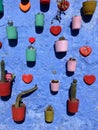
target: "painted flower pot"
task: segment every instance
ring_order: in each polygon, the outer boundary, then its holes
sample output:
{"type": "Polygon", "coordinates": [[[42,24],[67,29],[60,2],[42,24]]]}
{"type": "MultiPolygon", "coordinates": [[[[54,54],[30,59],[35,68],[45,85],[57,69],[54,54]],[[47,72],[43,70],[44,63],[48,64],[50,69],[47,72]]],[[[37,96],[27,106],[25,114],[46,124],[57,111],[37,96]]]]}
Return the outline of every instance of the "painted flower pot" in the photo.
{"type": "Polygon", "coordinates": [[[4,12],[3,0],[0,0],[0,12],[4,12]]]}
{"type": "Polygon", "coordinates": [[[17,34],[17,28],[13,26],[7,26],[6,28],[7,36],[9,40],[13,39],[17,39],[18,35],[17,34]]]}
{"type": "Polygon", "coordinates": [[[36,49],[34,48],[32,49],[26,49],[26,61],[28,61],[35,62],[36,60],[36,49]]]}
{"type": "Polygon", "coordinates": [[[52,80],[50,83],[52,93],[53,92],[58,92],[60,84],[61,83],[57,80],[52,80]]]}
{"type": "Polygon", "coordinates": [[[79,100],[77,98],[75,101],[71,101],[69,98],[68,102],[67,106],[68,104],[67,108],[68,106],[68,111],[69,113],[73,113],[73,114],[77,112],[78,112],[79,104],[79,100]]]}
{"type": "Polygon", "coordinates": [[[50,4],[50,0],[40,0],[40,3],[43,4],[50,4]]]}
{"type": "Polygon", "coordinates": [[[68,40],[59,40],[55,42],[55,51],[58,52],[66,52],[68,49],[68,40]]]}
{"type": "Polygon", "coordinates": [[[87,1],[83,2],[83,11],[84,15],[93,15],[93,14],[95,11],[97,3],[97,1],[92,1],[94,0],[90,1],[87,1]]]}
{"type": "Polygon", "coordinates": [[[0,81],[0,96],[9,96],[11,92],[11,83],[9,82],[4,82],[0,81]]]}
{"type": "Polygon", "coordinates": [[[15,107],[15,104],[13,104],[12,107],[12,117],[14,121],[19,122],[26,120],[25,119],[26,108],[25,104],[23,104],[19,107],[15,107]]]}
{"type": "Polygon", "coordinates": [[[45,121],[49,123],[53,122],[54,118],[54,112],[53,107],[49,105],[46,109],[44,113],[45,115],[45,121]]]}
{"type": "Polygon", "coordinates": [[[67,62],[67,71],[70,72],[75,72],[76,68],[76,59],[72,58],[70,58],[67,62]]]}
{"type": "Polygon", "coordinates": [[[44,14],[42,13],[37,13],[35,16],[35,26],[38,27],[44,27],[44,14]]]}
{"type": "Polygon", "coordinates": [[[76,30],[81,28],[82,17],[80,16],[74,16],[72,19],[72,29],[75,30],[76,28],[76,30]]]}
{"type": "Polygon", "coordinates": [[[26,12],[31,8],[31,4],[30,4],[29,0],[21,0],[21,2],[19,6],[22,11],[25,12],[26,12]]]}
{"type": "Polygon", "coordinates": [[[58,4],[57,5],[59,10],[62,11],[66,11],[69,7],[70,3],[66,0],[64,1],[58,1],[58,4]]]}

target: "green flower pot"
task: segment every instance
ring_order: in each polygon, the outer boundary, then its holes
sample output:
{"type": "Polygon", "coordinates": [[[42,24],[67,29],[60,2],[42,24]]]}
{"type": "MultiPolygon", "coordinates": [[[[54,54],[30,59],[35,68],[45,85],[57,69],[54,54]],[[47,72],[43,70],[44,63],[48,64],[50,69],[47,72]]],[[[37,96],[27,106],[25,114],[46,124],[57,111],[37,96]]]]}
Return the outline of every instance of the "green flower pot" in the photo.
{"type": "Polygon", "coordinates": [[[44,25],[44,15],[41,13],[39,13],[35,15],[35,26],[38,27],[43,27],[44,25]]]}
{"type": "Polygon", "coordinates": [[[3,2],[4,1],[0,0],[0,12],[4,12],[4,9],[3,2]]]}
{"type": "Polygon", "coordinates": [[[36,49],[34,48],[32,49],[26,49],[26,61],[27,61],[30,62],[28,61],[35,62],[36,60],[36,49]]]}
{"type": "Polygon", "coordinates": [[[9,40],[13,39],[17,39],[18,35],[17,32],[17,28],[13,26],[7,26],[6,28],[7,36],[9,40]]]}

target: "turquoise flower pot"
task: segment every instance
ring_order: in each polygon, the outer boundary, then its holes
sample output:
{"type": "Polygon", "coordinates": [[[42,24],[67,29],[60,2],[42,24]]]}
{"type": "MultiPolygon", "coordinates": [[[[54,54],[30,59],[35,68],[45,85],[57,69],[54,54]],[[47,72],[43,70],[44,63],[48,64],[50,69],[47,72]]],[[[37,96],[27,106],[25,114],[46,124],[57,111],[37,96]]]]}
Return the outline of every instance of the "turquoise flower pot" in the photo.
{"type": "Polygon", "coordinates": [[[38,27],[43,27],[44,25],[44,15],[41,13],[39,13],[35,15],[35,26],[38,27]]]}
{"type": "Polygon", "coordinates": [[[17,39],[18,35],[17,32],[17,28],[13,26],[7,26],[6,28],[7,36],[9,40],[13,39],[17,39]]]}
{"type": "Polygon", "coordinates": [[[36,61],[36,49],[34,48],[32,49],[26,49],[26,61],[29,62],[29,61],[34,62],[36,61]]]}

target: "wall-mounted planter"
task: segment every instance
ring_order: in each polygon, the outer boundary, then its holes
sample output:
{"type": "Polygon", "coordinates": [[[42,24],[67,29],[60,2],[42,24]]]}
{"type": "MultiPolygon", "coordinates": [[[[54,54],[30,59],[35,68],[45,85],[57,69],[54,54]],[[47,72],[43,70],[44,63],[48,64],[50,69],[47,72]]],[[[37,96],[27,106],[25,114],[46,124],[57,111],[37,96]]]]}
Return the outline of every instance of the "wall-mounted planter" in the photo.
{"type": "Polygon", "coordinates": [[[58,92],[60,84],[59,80],[51,80],[50,85],[51,87],[51,91],[54,92],[58,92]]]}
{"type": "Polygon", "coordinates": [[[3,0],[0,0],[0,13],[4,12],[3,0]]]}
{"type": "Polygon", "coordinates": [[[29,1],[30,0],[21,0],[21,3],[19,5],[20,9],[24,12],[30,11],[29,10],[31,7],[31,5],[29,1]]]}
{"type": "Polygon", "coordinates": [[[68,40],[63,37],[60,37],[58,41],[55,42],[55,51],[58,52],[67,52],[68,48],[68,40]]]}
{"type": "Polygon", "coordinates": [[[64,1],[60,0],[62,1],[58,1],[57,5],[59,10],[62,11],[66,11],[68,9],[70,4],[67,0],[62,0],[64,1]]]}
{"type": "Polygon", "coordinates": [[[67,62],[67,71],[70,72],[75,72],[76,68],[77,61],[75,61],[77,60],[73,58],[69,58],[69,60],[67,62]]]}
{"type": "Polygon", "coordinates": [[[43,4],[50,4],[50,0],[40,0],[40,3],[43,4]]]}
{"type": "Polygon", "coordinates": [[[28,61],[32,62],[35,62],[36,60],[36,49],[32,47],[28,48],[26,50],[26,61],[30,62],[28,61]]]}
{"type": "Polygon", "coordinates": [[[50,4],[50,0],[40,0],[40,8],[42,12],[47,12],[49,10],[50,4]]]}
{"type": "Polygon", "coordinates": [[[87,1],[83,2],[83,11],[84,15],[93,15],[93,14],[95,11],[97,3],[97,1],[89,0],[91,1],[87,1]]]}
{"type": "Polygon", "coordinates": [[[72,19],[72,28],[73,30],[77,30],[78,28],[78,31],[81,27],[82,17],[80,16],[74,16],[72,19]]]}
{"type": "Polygon", "coordinates": [[[54,118],[54,110],[52,106],[50,104],[46,109],[44,113],[45,115],[45,120],[48,124],[49,123],[53,122],[54,118]]]}

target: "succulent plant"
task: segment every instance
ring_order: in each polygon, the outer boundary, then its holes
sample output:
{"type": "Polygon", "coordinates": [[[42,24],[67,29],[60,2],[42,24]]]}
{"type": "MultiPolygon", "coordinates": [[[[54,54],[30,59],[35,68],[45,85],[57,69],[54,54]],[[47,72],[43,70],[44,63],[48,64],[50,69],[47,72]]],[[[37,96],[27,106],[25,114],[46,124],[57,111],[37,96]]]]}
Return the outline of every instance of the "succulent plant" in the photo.
{"type": "Polygon", "coordinates": [[[70,99],[71,101],[75,101],[76,99],[76,92],[77,80],[75,79],[74,78],[72,84],[71,82],[70,91],[70,99]]]}
{"type": "Polygon", "coordinates": [[[72,57],[70,57],[69,60],[74,60],[75,62],[76,59],[72,57]]]}
{"type": "Polygon", "coordinates": [[[53,80],[50,82],[54,83],[58,83],[60,81],[58,80],[53,80]]]}
{"type": "Polygon", "coordinates": [[[65,38],[66,37],[62,36],[58,39],[61,40],[65,40],[65,38]]]}

